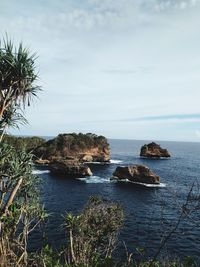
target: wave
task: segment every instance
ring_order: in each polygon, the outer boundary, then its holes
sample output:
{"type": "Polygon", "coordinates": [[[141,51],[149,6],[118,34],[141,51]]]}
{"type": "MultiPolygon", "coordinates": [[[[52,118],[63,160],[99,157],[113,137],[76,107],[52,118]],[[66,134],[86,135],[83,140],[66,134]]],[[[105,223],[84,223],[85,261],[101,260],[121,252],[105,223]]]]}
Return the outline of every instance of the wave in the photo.
{"type": "Polygon", "coordinates": [[[50,171],[48,170],[34,170],[33,169],[32,174],[37,175],[48,173],[50,173],[50,171]]]}
{"type": "MultiPolygon", "coordinates": [[[[108,178],[104,178],[99,176],[89,176],[91,177],[78,178],[78,180],[83,181],[87,183],[109,183],[113,182],[108,178]]],[[[139,185],[146,187],[155,188],[162,188],[166,187],[166,184],[165,183],[155,184],[149,184],[136,182],[132,182],[128,180],[122,180],[119,182],[125,182],[134,184],[139,185]]],[[[118,181],[113,181],[116,182],[118,181]]]]}
{"type": "Polygon", "coordinates": [[[96,161],[90,162],[84,162],[84,164],[95,164],[96,166],[96,164],[100,165],[104,165],[109,164],[107,165],[112,164],[120,164],[124,161],[116,159],[112,159],[108,162],[94,162],[96,161]]]}
{"type": "Polygon", "coordinates": [[[166,184],[165,183],[155,184],[151,184],[139,183],[135,183],[146,187],[157,188],[162,188],[166,187],[166,184]]]}
{"type": "MultiPolygon", "coordinates": [[[[130,181],[127,179],[123,180],[120,180],[120,182],[125,182],[134,184],[139,185],[146,187],[157,188],[163,188],[167,186],[168,185],[164,183],[156,184],[151,184],[136,182],[130,181]]],[[[118,182],[117,180],[116,182],[118,182]]]]}
{"type": "Polygon", "coordinates": [[[79,178],[77,179],[83,181],[85,182],[88,183],[108,183],[111,181],[107,178],[105,178],[97,176],[89,176],[91,177],[79,178]]]}
{"type": "Polygon", "coordinates": [[[122,160],[112,159],[110,161],[111,164],[121,164],[123,161],[122,160]]]}

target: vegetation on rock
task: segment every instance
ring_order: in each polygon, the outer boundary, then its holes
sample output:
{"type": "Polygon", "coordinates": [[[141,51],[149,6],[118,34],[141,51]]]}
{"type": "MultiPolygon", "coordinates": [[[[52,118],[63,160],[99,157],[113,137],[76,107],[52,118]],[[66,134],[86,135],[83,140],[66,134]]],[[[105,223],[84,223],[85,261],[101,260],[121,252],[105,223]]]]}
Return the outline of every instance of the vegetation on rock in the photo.
{"type": "Polygon", "coordinates": [[[109,145],[106,138],[104,136],[100,136],[93,134],[89,133],[85,134],[81,133],[78,134],[74,133],[69,134],[60,134],[55,138],[46,142],[46,143],[35,149],[34,153],[37,158],[39,158],[51,160],[57,158],[75,157],[80,160],[84,158],[88,153],[92,157],[93,161],[108,161],[110,158],[109,145]]]}

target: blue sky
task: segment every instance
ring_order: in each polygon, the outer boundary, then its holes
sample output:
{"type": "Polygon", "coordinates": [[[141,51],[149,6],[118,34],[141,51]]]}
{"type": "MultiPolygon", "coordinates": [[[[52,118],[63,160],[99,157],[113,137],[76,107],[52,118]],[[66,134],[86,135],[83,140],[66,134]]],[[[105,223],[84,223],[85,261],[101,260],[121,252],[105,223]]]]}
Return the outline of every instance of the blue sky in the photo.
{"type": "Polygon", "coordinates": [[[31,107],[26,109],[26,115],[30,125],[21,127],[20,132],[11,130],[12,133],[28,135],[56,135],[62,132],[94,132],[112,138],[160,140],[200,141],[200,5],[200,0],[72,0],[8,0],[1,0],[0,5],[0,32],[2,37],[6,32],[17,42],[22,40],[32,51],[36,51],[39,56],[37,62],[40,75],[39,84],[43,86],[43,91],[31,107]]]}

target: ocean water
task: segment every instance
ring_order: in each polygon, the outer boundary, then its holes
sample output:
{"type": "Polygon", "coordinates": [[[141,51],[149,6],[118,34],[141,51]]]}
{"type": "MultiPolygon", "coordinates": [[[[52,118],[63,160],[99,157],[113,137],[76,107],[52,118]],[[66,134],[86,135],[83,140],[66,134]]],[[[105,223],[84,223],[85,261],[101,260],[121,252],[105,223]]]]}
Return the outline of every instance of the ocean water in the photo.
{"type": "Polygon", "coordinates": [[[140,147],[149,141],[119,140],[109,140],[112,160],[110,164],[89,164],[93,172],[93,176],[85,179],[67,179],[55,176],[50,174],[47,168],[44,167],[34,170],[34,173],[39,175],[43,182],[41,186],[41,199],[50,215],[47,223],[45,227],[46,235],[42,237],[40,231],[34,232],[31,237],[31,249],[34,250],[40,248],[41,244],[47,242],[52,246],[58,248],[66,244],[66,238],[64,226],[64,216],[67,212],[71,212],[75,214],[79,213],[91,195],[97,195],[107,199],[119,202],[125,211],[125,220],[124,225],[119,237],[118,247],[115,253],[121,258],[125,257],[124,241],[130,252],[135,252],[139,248],[144,248],[146,257],[151,256],[155,254],[164,237],[175,227],[187,199],[188,193],[193,185],[193,194],[186,208],[189,208],[187,215],[182,218],[178,228],[164,247],[162,253],[170,257],[184,257],[188,255],[200,261],[200,206],[195,197],[199,195],[200,169],[200,143],[168,142],[158,142],[163,148],[167,148],[173,156],[169,159],[154,160],[150,159],[143,159],[139,157],[140,147]],[[117,166],[131,164],[143,164],[149,167],[162,178],[160,186],[154,187],[153,186],[147,187],[127,182],[114,182],[109,180],[117,166]]]}

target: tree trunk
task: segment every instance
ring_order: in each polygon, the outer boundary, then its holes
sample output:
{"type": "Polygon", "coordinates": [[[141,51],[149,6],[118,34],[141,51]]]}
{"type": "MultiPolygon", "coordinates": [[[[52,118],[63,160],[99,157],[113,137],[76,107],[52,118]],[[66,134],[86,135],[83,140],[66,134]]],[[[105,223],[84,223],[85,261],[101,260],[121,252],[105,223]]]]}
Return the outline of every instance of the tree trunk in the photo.
{"type": "Polygon", "coordinates": [[[4,214],[6,214],[8,210],[8,209],[12,203],[15,196],[18,190],[22,183],[23,179],[22,176],[16,183],[12,191],[11,192],[9,197],[5,205],[4,210],[4,214]]]}

